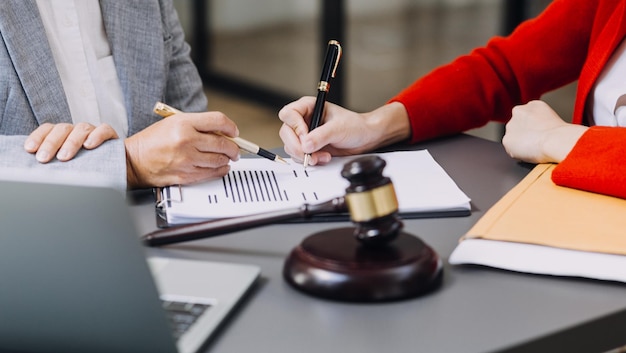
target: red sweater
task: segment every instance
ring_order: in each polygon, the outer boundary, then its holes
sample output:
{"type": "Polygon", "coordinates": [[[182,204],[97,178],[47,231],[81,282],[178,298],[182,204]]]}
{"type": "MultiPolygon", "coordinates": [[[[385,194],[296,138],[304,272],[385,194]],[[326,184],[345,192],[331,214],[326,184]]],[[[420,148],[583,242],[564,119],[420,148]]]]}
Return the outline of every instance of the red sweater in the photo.
{"type": "MultiPolygon", "coordinates": [[[[579,79],[573,122],[579,124],[585,123],[586,104],[590,91],[606,63],[626,34],[626,0],[554,0],[541,15],[520,25],[509,37],[495,37],[484,48],[479,48],[447,65],[438,68],[415,82],[391,100],[402,102],[408,111],[412,130],[411,142],[416,142],[440,136],[450,135],[481,126],[492,120],[504,122],[510,118],[512,107],[541,97],[545,93],[579,79]]],[[[565,160],[556,167],[552,177],[555,184],[626,198],[626,147],[626,128],[604,127],[592,127],[585,133],[565,160]]]]}

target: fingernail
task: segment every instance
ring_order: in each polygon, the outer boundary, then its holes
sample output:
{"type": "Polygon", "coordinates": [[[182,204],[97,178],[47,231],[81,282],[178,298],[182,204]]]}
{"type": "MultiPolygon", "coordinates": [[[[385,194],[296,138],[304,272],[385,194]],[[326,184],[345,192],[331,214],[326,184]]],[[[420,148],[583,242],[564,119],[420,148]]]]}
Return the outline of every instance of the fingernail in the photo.
{"type": "Polygon", "coordinates": [[[44,162],[48,160],[50,155],[49,154],[47,151],[43,150],[39,150],[36,155],[36,159],[40,162],[44,162]]]}
{"type": "Polygon", "coordinates": [[[69,157],[69,152],[66,150],[62,149],[58,152],[57,157],[57,159],[62,160],[67,160],[69,157]]]}
{"type": "Polygon", "coordinates": [[[92,147],[94,143],[92,139],[88,139],[84,142],[83,146],[86,148],[90,148],[92,147]]]}
{"type": "Polygon", "coordinates": [[[25,149],[31,151],[29,150],[33,150],[37,147],[36,146],[35,142],[31,140],[27,140],[25,143],[24,147],[25,149]]]}

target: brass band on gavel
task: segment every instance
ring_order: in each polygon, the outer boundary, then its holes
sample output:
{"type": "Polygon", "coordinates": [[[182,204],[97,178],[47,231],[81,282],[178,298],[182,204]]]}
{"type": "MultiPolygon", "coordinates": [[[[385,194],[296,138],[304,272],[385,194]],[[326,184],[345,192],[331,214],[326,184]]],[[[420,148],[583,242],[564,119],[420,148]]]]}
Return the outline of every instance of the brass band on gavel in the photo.
{"type": "Polygon", "coordinates": [[[352,221],[357,222],[366,222],[376,218],[383,217],[398,211],[398,202],[393,184],[389,183],[370,190],[356,193],[347,193],[345,197],[352,221]]]}

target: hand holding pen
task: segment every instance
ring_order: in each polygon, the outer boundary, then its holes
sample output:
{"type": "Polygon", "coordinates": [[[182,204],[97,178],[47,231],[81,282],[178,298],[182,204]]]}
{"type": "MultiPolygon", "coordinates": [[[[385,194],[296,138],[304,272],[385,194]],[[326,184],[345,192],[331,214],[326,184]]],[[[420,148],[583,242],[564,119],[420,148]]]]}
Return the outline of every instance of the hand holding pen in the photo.
{"type": "MultiPolygon", "coordinates": [[[[324,108],[326,101],[326,97],[330,89],[331,79],[335,77],[337,68],[342,54],[342,50],[340,44],[335,40],[331,40],[328,44],[321,75],[320,81],[318,85],[318,91],[313,113],[309,126],[309,131],[311,131],[319,126],[324,112],[324,108]]],[[[306,169],[309,162],[310,154],[305,154],[303,163],[303,167],[306,169]]]]}
{"type": "MultiPolygon", "coordinates": [[[[279,156],[251,142],[239,137],[231,137],[220,134],[222,136],[230,140],[236,144],[241,149],[248,152],[279,163],[288,164],[286,161],[279,156]]],[[[165,118],[178,113],[182,112],[161,102],[157,102],[152,110],[161,117],[165,118]]]]}
{"type": "Polygon", "coordinates": [[[237,160],[240,156],[240,151],[237,145],[226,141],[220,134],[231,136],[237,136],[237,127],[235,123],[221,112],[200,112],[202,113],[184,114],[172,119],[162,119],[131,135],[124,140],[127,179],[129,188],[140,188],[193,183],[222,177],[230,171],[230,161],[237,160]]]}
{"type": "MultiPolygon", "coordinates": [[[[321,90],[317,97],[305,96],[286,105],[279,111],[278,116],[283,123],[279,131],[280,137],[284,144],[284,151],[295,160],[301,161],[305,157],[304,167],[311,165],[322,165],[330,162],[333,156],[346,156],[366,153],[373,150],[396,143],[407,141],[411,136],[411,127],[406,109],[402,103],[396,101],[387,103],[371,111],[362,113],[356,112],[330,102],[325,102],[327,90],[321,90]]],[[[341,47],[331,46],[332,41],[329,45],[329,50],[335,50],[327,54],[326,63],[334,61],[335,66],[325,64],[320,87],[324,87],[325,78],[331,79],[341,55],[341,47]]]]}

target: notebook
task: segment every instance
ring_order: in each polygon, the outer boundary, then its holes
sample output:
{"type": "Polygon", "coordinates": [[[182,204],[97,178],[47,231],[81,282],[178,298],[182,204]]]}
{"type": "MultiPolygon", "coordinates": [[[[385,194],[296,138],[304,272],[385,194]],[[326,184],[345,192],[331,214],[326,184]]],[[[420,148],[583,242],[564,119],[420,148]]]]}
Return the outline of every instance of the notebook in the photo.
{"type": "Polygon", "coordinates": [[[146,257],[122,192],[101,186],[79,186],[37,181],[22,174],[2,171],[0,175],[0,190],[3,200],[0,204],[0,274],[2,286],[0,293],[0,352],[152,352],[184,353],[197,351],[232,311],[259,277],[259,267],[251,265],[219,263],[169,258],[146,257]],[[185,334],[173,331],[175,319],[182,326],[189,326],[185,334]],[[164,306],[171,307],[167,313],[164,306]]]}

